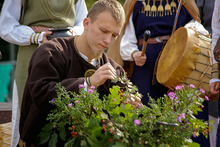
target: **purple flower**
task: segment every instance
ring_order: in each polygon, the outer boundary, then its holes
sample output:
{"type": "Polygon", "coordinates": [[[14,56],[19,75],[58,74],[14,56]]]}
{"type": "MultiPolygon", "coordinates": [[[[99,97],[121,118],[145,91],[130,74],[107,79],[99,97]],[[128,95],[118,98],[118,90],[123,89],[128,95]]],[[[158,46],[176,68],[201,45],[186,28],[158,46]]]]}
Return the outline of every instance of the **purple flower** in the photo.
{"type": "Polygon", "coordinates": [[[190,84],[189,87],[194,88],[196,87],[192,84],[190,84]]]}
{"type": "Polygon", "coordinates": [[[95,86],[90,86],[90,88],[94,90],[95,88],[95,86]]]}
{"type": "Polygon", "coordinates": [[[88,91],[89,94],[93,94],[94,90],[90,89],[88,91]]]}
{"type": "Polygon", "coordinates": [[[77,104],[81,102],[78,100],[75,101],[76,105],[77,104]]]}
{"type": "Polygon", "coordinates": [[[135,119],[134,122],[134,124],[139,125],[140,125],[140,121],[137,119],[135,119]]]}
{"type": "Polygon", "coordinates": [[[181,122],[182,122],[182,119],[185,119],[185,113],[180,114],[182,115],[178,115],[178,121],[181,122]]]}
{"type": "Polygon", "coordinates": [[[196,132],[193,132],[193,137],[196,138],[196,132]]]}
{"type": "Polygon", "coordinates": [[[55,101],[56,100],[52,99],[51,104],[54,105],[55,105],[55,101]]]}
{"type": "Polygon", "coordinates": [[[71,108],[72,107],[72,103],[70,103],[67,105],[71,108]]]}
{"type": "Polygon", "coordinates": [[[175,98],[175,93],[173,92],[169,92],[168,95],[171,99],[175,98]]]}
{"type": "Polygon", "coordinates": [[[179,101],[176,101],[177,104],[179,104],[179,101]]]}
{"type": "Polygon", "coordinates": [[[208,102],[209,100],[208,96],[205,96],[205,98],[208,102]]]}
{"type": "Polygon", "coordinates": [[[85,86],[83,84],[79,84],[79,88],[83,88],[85,86]]]}
{"type": "Polygon", "coordinates": [[[187,122],[186,124],[189,125],[191,123],[187,122]]]}
{"type": "Polygon", "coordinates": [[[180,115],[178,115],[178,120],[181,124],[182,120],[182,119],[180,115]]]}
{"type": "Polygon", "coordinates": [[[182,90],[182,86],[177,85],[175,88],[176,92],[178,90],[182,90]]]}
{"type": "Polygon", "coordinates": [[[138,104],[137,108],[140,108],[140,105],[138,104]]]}
{"type": "Polygon", "coordinates": [[[117,100],[113,99],[114,102],[117,100]]]}
{"type": "Polygon", "coordinates": [[[205,92],[201,87],[200,90],[202,93],[203,94],[205,94],[205,92]]]}
{"type": "Polygon", "coordinates": [[[185,118],[185,113],[182,113],[181,116],[184,120],[185,118]]]}

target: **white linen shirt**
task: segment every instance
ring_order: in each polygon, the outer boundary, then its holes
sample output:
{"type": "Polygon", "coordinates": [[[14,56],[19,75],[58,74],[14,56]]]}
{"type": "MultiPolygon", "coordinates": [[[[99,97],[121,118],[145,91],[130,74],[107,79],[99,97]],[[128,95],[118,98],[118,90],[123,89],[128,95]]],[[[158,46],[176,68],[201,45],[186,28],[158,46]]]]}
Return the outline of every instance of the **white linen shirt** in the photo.
{"type": "MultiPolygon", "coordinates": [[[[31,34],[35,32],[30,28],[31,27],[25,25],[21,25],[19,22],[21,11],[22,3],[21,5],[21,0],[5,0],[2,8],[0,20],[0,37],[6,41],[11,43],[14,44],[22,46],[26,46],[31,44],[30,39],[31,34]]],[[[84,29],[83,25],[83,21],[86,16],[88,12],[86,5],[84,0],[78,0],[75,6],[76,16],[75,23],[73,27],[74,32],[79,35],[81,35],[84,29]]],[[[39,42],[42,41],[44,32],[42,32],[39,38],[39,42]]]]}

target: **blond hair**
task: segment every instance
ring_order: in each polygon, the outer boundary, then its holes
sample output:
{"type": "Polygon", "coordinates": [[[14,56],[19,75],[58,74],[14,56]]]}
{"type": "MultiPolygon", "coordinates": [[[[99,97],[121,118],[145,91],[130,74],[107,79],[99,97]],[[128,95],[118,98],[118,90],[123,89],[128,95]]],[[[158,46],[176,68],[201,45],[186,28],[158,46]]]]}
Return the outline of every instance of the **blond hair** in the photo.
{"type": "Polygon", "coordinates": [[[110,12],[113,17],[116,21],[116,22],[120,24],[124,24],[125,20],[125,15],[124,10],[121,4],[116,0],[100,0],[96,2],[95,2],[90,9],[87,15],[87,18],[90,18],[92,23],[94,22],[99,14],[105,11],[106,11],[110,12]]]}

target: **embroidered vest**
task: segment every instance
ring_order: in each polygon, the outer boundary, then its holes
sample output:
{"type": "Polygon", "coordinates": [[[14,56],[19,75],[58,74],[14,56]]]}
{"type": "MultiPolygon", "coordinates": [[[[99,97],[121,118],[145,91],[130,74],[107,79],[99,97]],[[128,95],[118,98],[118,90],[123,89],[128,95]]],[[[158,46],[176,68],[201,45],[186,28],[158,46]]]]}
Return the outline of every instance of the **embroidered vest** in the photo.
{"type": "MultiPolygon", "coordinates": [[[[134,6],[133,11],[133,18],[132,18],[134,26],[137,39],[139,39],[143,38],[143,34],[145,30],[150,30],[151,32],[151,37],[155,37],[159,36],[170,35],[172,31],[174,23],[176,13],[178,5],[178,0],[146,0],[144,1],[137,1],[134,6]]],[[[193,18],[186,8],[182,6],[178,19],[176,29],[183,26],[191,20],[193,19],[193,18]]]]}
{"type": "Polygon", "coordinates": [[[42,26],[55,28],[59,28],[70,27],[74,26],[76,16],[75,9],[75,5],[77,1],[78,0],[64,0],[66,1],[60,0],[21,0],[22,4],[21,16],[19,22],[24,25],[33,26],[42,26]]]}

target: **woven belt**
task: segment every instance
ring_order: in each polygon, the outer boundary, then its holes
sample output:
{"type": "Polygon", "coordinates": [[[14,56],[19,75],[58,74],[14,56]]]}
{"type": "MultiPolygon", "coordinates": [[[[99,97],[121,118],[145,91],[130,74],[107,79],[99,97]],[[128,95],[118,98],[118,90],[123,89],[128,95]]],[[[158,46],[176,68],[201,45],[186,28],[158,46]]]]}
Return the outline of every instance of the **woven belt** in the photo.
{"type": "MultiPolygon", "coordinates": [[[[163,41],[167,41],[170,37],[170,35],[164,35],[166,36],[161,36],[153,38],[149,38],[147,41],[148,44],[153,44],[162,43],[163,41]]],[[[138,44],[136,45],[141,46],[142,46],[144,41],[144,38],[138,40],[138,44]]]]}
{"type": "Polygon", "coordinates": [[[35,145],[26,143],[27,142],[23,142],[20,138],[19,140],[19,147],[35,147],[35,145]]]}
{"type": "Polygon", "coordinates": [[[48,29],[54,29],[56,28],[52,28],[40,26],[30,26],[34,31],[36,33],[46,32],[48,29]]]}

